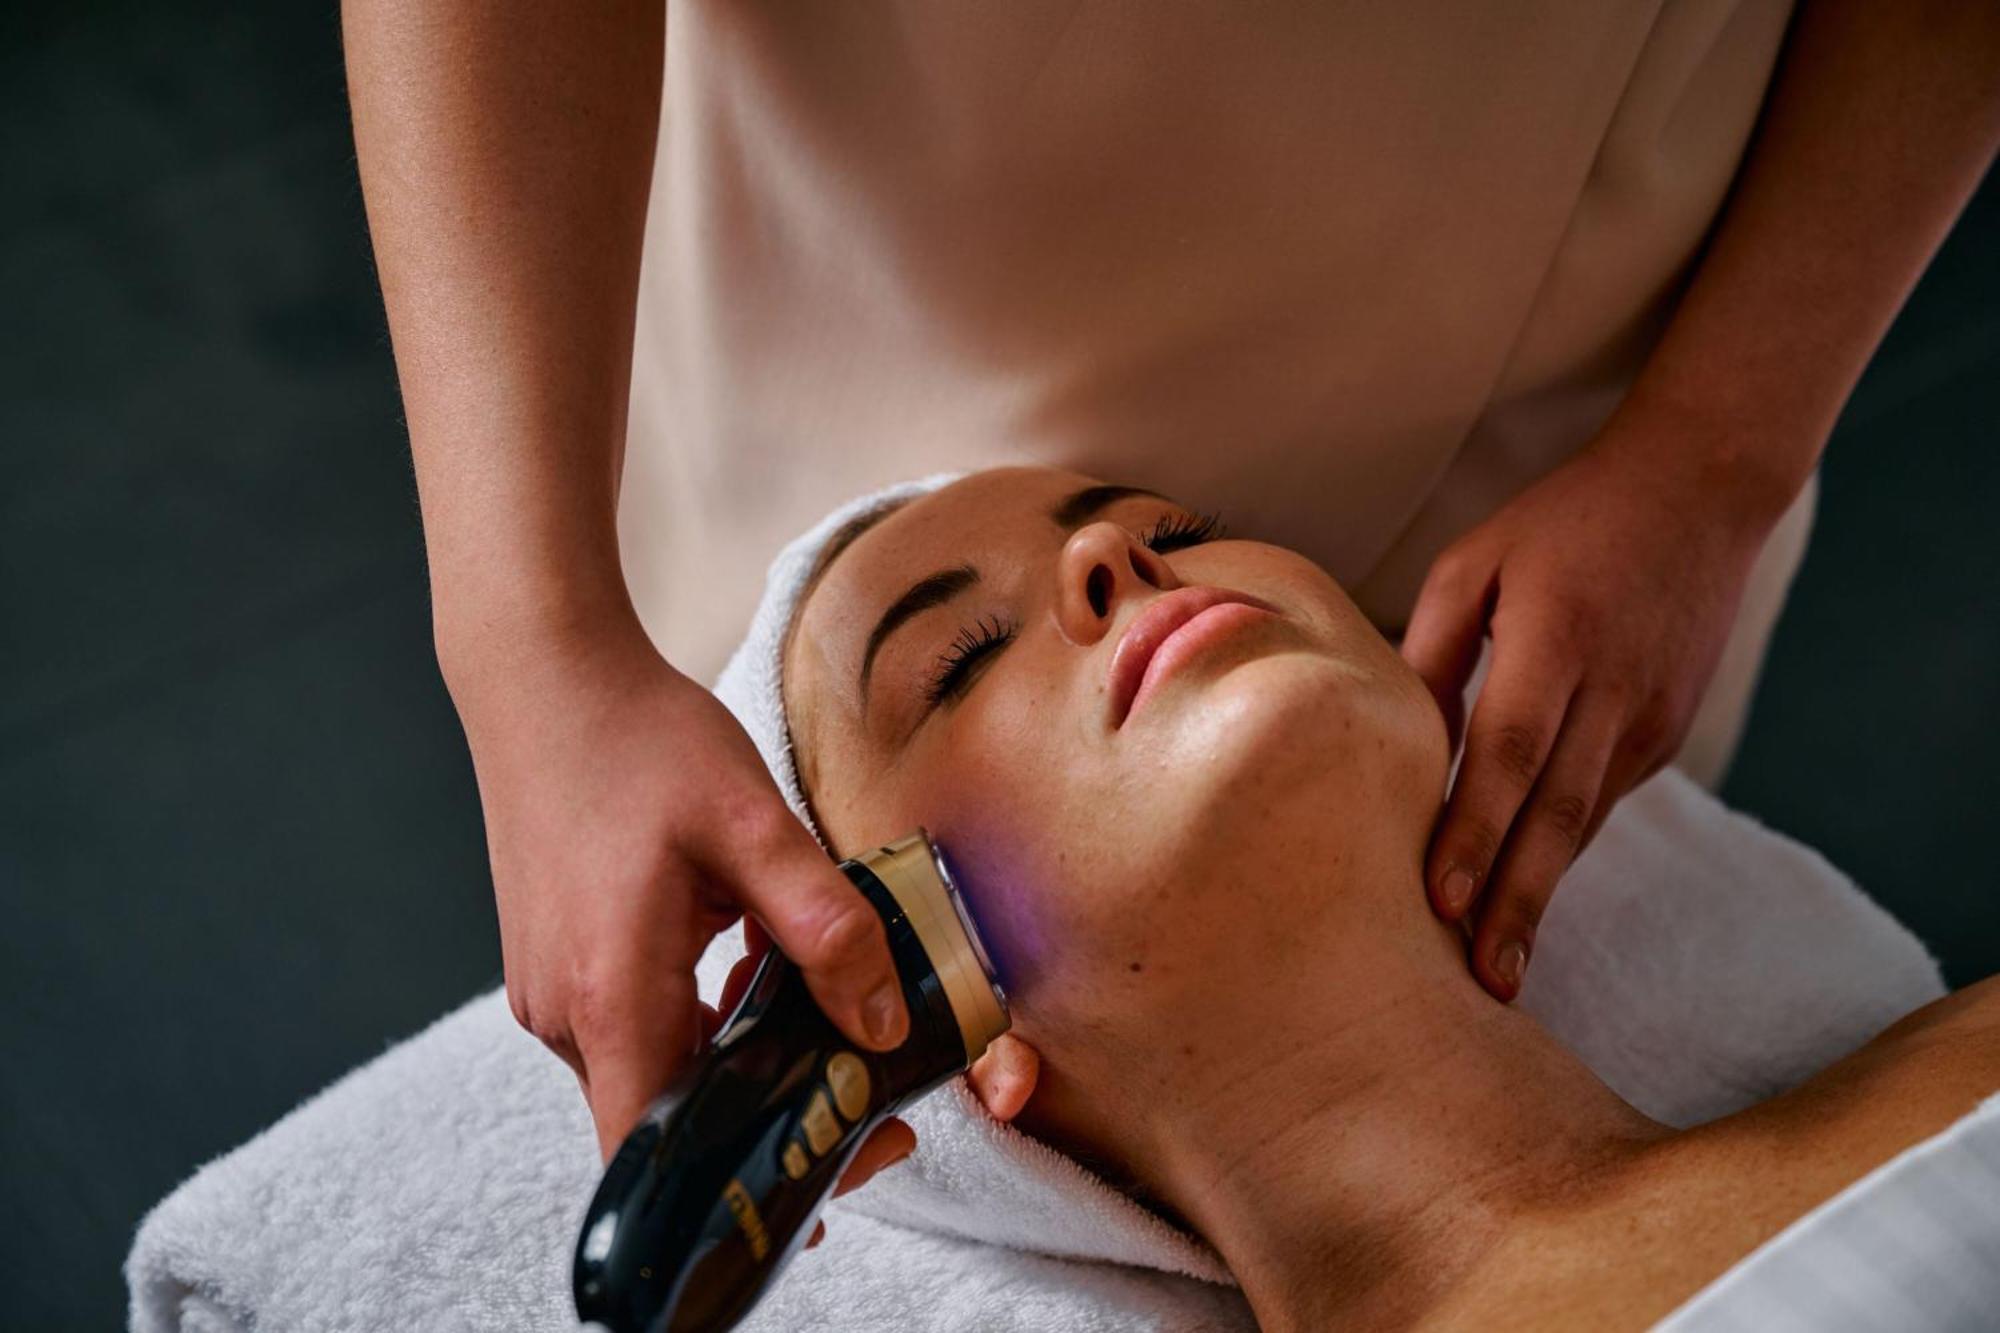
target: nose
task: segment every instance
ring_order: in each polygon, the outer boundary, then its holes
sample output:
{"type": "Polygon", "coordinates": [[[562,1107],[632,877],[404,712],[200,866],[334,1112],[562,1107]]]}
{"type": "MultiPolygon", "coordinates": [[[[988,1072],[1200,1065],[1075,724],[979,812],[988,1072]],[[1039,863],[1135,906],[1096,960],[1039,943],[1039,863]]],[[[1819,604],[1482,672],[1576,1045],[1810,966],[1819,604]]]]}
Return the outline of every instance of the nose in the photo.
{"type": "Polygon", "coordinates": [[[1132,598],[1182,587],[1164,557],[1115,522],[1097,521],[1079,528],[1064,545],[1057,564],[1058,583],[1055,612],[1059,628],[1070,642],[1083,646],[1093,644],[1109,630],[1121,605],[1132,598]]]}

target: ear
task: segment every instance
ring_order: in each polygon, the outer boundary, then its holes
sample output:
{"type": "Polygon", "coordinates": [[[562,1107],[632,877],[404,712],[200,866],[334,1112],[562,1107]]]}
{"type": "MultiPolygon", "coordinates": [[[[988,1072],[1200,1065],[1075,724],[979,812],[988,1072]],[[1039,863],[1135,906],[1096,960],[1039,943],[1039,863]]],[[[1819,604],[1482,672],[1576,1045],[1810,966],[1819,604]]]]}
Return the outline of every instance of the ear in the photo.
{"type": "Polygon", "coordinates": [[[987,1111],[1000,1122],[1012,1121],[1033,1094],[1039,1077],[1039,1055],[1027,1042],[1004,1032],[992,1042],[967,1072],[970,1085],[987,1111]]]}

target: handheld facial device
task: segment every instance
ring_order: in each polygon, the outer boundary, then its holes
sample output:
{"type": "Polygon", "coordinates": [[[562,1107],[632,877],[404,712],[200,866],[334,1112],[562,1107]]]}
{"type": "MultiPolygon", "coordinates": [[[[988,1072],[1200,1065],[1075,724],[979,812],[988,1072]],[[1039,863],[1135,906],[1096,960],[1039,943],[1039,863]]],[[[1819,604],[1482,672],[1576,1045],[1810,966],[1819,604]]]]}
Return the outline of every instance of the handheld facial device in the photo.
{"type": "Polygon", "coordinates": [[[730,1329],[745,1316],[800,1247],[857,1147],[882,1120],[971,1065],[1010,1024],[1006,996],[941,853],[922,830],[839,865],[882,916],[911,1020],[909,1036],[899,1048],[883,1054],[853,1047],[819,1008],[795,965],[773,946],[711,1047],[652,1104],[611,1160],[584,1219],[572,1274],[578,1315],[618,1333],[668,1333],[730,1329]]]}

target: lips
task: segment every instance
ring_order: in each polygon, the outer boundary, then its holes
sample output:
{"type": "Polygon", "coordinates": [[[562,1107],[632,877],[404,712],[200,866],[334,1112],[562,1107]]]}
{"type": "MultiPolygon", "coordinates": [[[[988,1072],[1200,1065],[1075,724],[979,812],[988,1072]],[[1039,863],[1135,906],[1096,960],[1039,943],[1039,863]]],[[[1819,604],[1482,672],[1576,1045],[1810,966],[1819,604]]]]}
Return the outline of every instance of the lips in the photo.
{"type": "Polygon", "coordinates": [[[1155,656],[1177,632],[1199,616],[1217,606],[1237,604],[1275,613],[1278,608],[1249,594],[1223,588],[1201,586],[1178,589],[1155,598],[1132,620],[1113,650],[1107,677],[1109,718],[1114,729],[1121,727],[1130,713],[1155,656]]]}

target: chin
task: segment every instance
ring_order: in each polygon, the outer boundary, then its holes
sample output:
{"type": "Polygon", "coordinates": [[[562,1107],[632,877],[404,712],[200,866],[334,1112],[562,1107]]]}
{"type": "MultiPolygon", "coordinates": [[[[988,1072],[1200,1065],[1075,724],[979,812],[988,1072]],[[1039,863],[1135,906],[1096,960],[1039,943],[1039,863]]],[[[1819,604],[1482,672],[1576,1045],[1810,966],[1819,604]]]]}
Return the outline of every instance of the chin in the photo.
{"type": "Polygon", "coordinates": [[[1381,706],[1383,684],[1351,661],[1300,649],[1262,655],[1169,682],[1132,722],[1143,724],[1145,733],[1128,736],[1131,785],[1151,841],[1126,851],[1142,881],[1182,872],[1233,848],[1252,856],[1260,844],[1299,849],[1315,832],[1337,837],[1344,824],[1326,814],[1352,801],[1357,785],[1394,768],[1397,742],[1384,728],[1393,718],[1381,706]]]}
{"type": "Polygon", "coordinates": [[[1356,747],[1372,744],[1380,712],[1371,698],[1383,688],[1363,667],[1322,653],[1294,650],[1270,653],[1178,681],[1147,702],[1154,715],[1143,719],[1149,733],[1144,738],[1144,764],[1173,774],[1174,786],[1224,798],[1244,778],[1255,782],[1267,775],[1293,780],[1324,769],[1329,761],[1367,762],[1356,747]]]}

